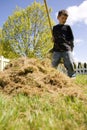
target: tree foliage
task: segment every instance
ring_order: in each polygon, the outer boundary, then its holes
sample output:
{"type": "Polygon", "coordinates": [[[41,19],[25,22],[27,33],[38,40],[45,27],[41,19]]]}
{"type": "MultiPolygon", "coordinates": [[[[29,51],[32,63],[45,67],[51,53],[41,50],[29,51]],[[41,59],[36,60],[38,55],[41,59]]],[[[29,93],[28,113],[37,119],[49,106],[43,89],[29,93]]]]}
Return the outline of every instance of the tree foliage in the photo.
{"type": "MultiPolygon", "coordinates": [[[[9,51],[9,47],[12,52],[14,56],[18,56],[25,55],[23,56],[33,57],[37,56],[41,57],[45,55],[51,47],[52,45],[51,36],[52,38],[49,26],[48,19],[46,11],[44,4],[39,3],[35,2],[30,6],[29,6],[25,9],[19,9],[18,11],[18,7],[11,16],[9,16],[7,20],[3,26],[3,32],[4,42],[5,40],[4,48],[8,49],[9,51]],[[5,47],[8,46],[7,48],[5,47]]],[[[49,9],[49,12],[51,12],[51,9],[49,9]]],[[[54,22],[51,19],[52,23],[54,22]]]]}
{"type": "Polygon", "coordinates": [[[1,56],[3,51],[2,38],[2,29],[0,27],[0,54],[1,56]]]}
{"type": "Polygon", "coordinates": [[[5,40],[5,39],[2,34],[2,29],[0,27],[0,57],[2,55],[7,58],[14,58],[18,57],[17,53],[15,53],[13,49],[12,49],[8,40],[5,40]]]}

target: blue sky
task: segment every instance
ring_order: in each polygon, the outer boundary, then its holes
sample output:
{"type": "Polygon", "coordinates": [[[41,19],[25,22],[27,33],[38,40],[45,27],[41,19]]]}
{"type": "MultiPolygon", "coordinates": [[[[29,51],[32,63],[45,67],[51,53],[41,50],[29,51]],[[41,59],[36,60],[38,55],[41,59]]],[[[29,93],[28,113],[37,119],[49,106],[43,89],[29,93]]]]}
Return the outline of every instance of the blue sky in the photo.
{"type": "MultiPolygon", "coordinates": [[[[74,39],[74,41],[75,45],[73,55],[74,53],[74,59],[77,61],[83,62],[87,62],[87,35],[86,37],[87,29],[87,0],[60,0],[62,1],[58,0],[47,0],[47,2],[48,6],[52,8],[53,11],[52,12],[51,16],[54,20],[57,25],[58,22],[56,18],[56,15],[59,10],[63,9],[67,9],[69,13],[69,18],[68,16],[67,24],[70,24],[73,31],[75,41],[74,39]]],[[[14,10],[15,10],[16,6],[18,6],[22,8],[26,8],[29,5],[34,2],[34,0],[0,0],[0,27],[2,27],[4,23],[7,19],[10,14],[11,16],[14,10]]],[[[43,3],[43,0],[37,0],[35,1],[39,2],[43,3]]]]}

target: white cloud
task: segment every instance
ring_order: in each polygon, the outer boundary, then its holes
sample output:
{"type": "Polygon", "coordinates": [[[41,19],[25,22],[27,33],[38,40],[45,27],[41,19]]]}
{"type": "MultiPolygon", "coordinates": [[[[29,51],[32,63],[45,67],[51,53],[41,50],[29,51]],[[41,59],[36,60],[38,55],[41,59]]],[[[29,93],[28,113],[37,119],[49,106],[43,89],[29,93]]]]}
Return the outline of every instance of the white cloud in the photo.
{"type": "Polygon", "coordinates": [[[69,16],[67,22],[68,23],[72,25],[76,23],[78,23],[82,22],[87,25],[87,0],[83,1],[78,7],[77,5],[68,7],[67,10],[69,12],[69,16]]]}
{"type": "Polygon", "coordinates": [[[83,44],[85,42],[81,39],[76,39],[74,40],[75,44],[83,44]]]}

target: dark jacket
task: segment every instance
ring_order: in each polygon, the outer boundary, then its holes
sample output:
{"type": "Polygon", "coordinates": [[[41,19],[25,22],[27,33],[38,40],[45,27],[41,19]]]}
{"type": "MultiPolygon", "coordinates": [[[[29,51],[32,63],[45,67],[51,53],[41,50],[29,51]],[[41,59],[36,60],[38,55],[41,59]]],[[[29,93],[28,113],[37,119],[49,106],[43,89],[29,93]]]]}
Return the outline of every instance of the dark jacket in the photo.
{"type": "Polygon", "coordinates": [[[74,46],[74,42],[73,44],[74,39],[72,31],[70,26],[69,25],[65,25],[59,24],[53,27],[53,38],[54,42],[53,51],[61,51],[59,52],[64,51],[72,51],[74,46]]]}

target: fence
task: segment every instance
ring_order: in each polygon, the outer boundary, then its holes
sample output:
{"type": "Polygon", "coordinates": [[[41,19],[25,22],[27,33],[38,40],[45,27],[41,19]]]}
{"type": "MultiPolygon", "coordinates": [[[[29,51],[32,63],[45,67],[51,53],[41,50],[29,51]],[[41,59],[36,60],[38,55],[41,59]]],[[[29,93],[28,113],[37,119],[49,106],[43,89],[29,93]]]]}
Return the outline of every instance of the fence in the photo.
{"type": "Polygon", "coordinates": [[[87,68],[77,68],[75,69],[76,73],[77,74],[87,74],[87,68]]]}
{"type": "Polygon", "coordinates": [[[87,74],[87,63],[86,62],[84,63],[78,62],[78,64],[75,68],[76,74],[87,74]]]}
{"type": "Polygon", "coordinates": [[[4,71],[3,70],[7,64],[8,64],[10,60],[5,58],[2,56],[0,56],[0,71],[4,71]]]}
{"type": "MultiPolygon", "coordinates": [[[[87,74],[87,63],[79,63],[78,61],[78,65],[74,65],[74,69],[77,75],[78,74],[87,74]]],[[[58,69],[59,70],[65,73],[67,73],[67,72],[63,64],[59,64],[58,69]]]]}

